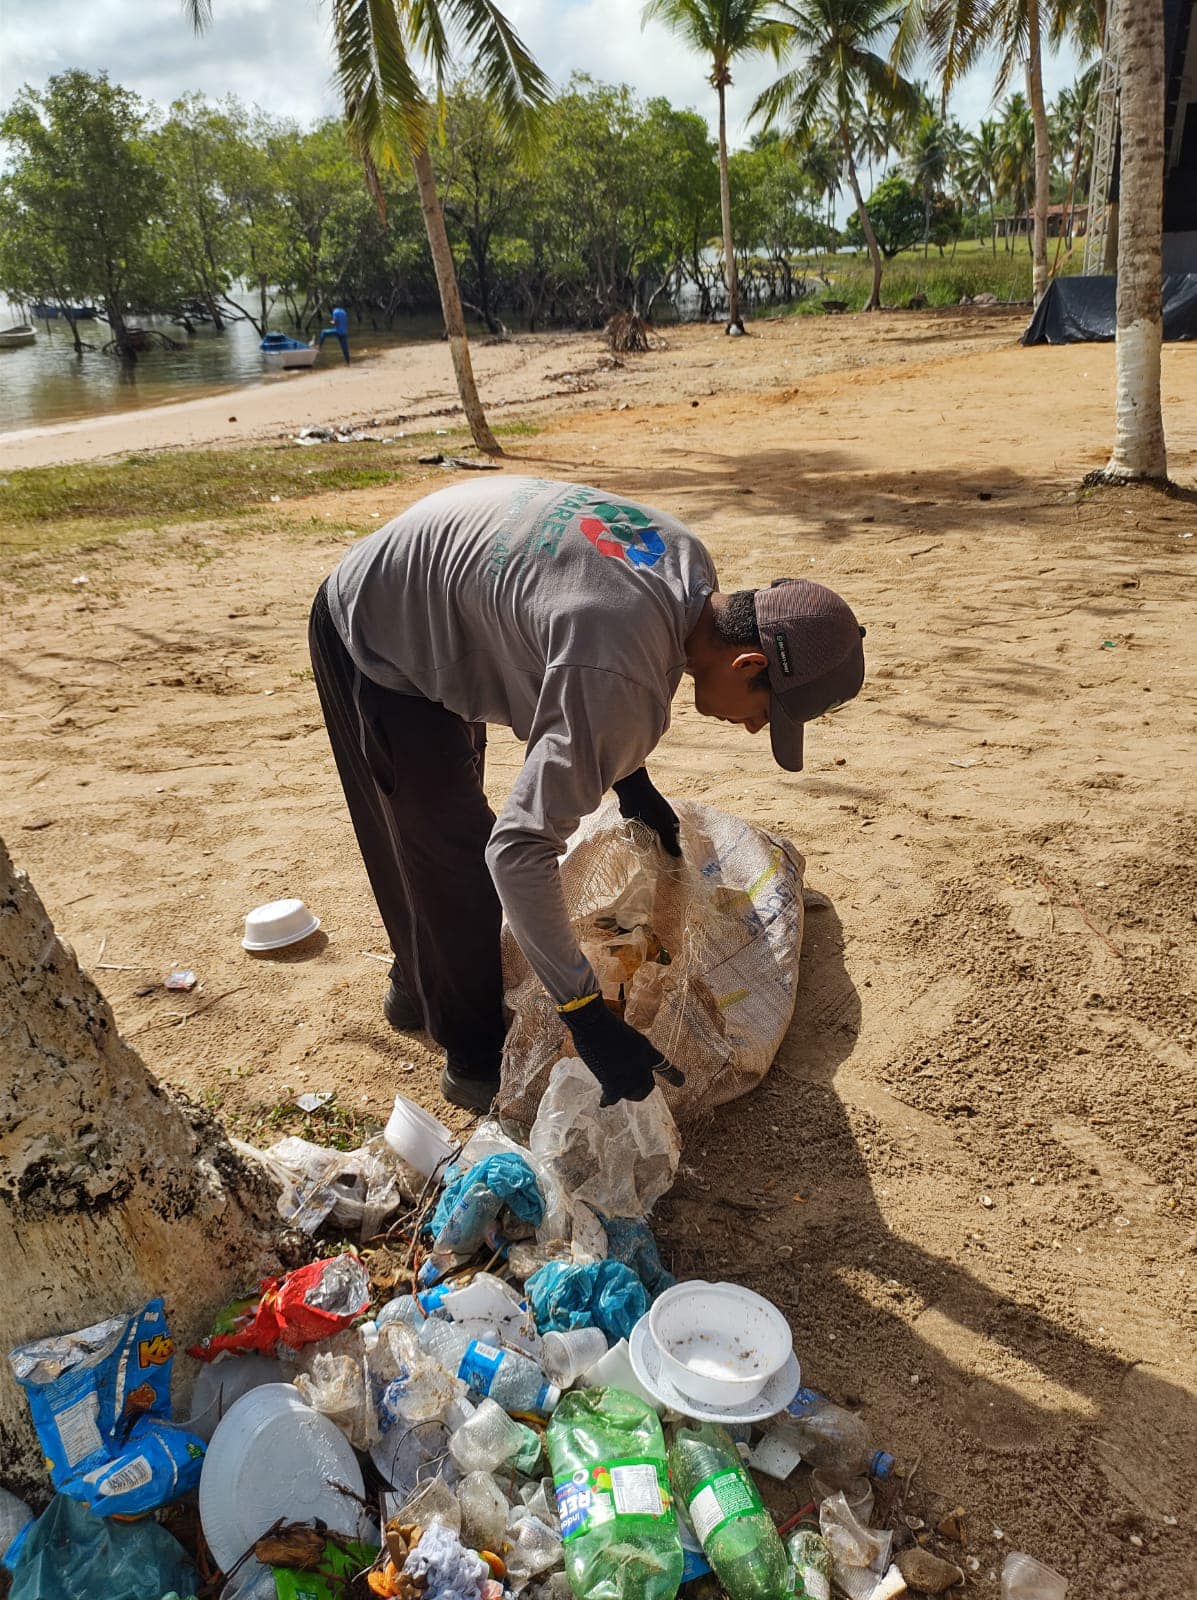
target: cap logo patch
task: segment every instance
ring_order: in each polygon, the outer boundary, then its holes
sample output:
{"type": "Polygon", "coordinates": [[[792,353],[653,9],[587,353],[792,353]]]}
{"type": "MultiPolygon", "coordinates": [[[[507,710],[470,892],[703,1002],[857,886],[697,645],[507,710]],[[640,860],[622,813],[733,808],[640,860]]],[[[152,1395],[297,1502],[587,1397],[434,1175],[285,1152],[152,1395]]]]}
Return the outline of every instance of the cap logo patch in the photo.
{"type": "Polygon", "coordinates": [[[784,633],[775,632],[773,636],[774,646],[782,673],[786,676],[793,676],[793,671],[788,646],[788,642],[784,633]]]}

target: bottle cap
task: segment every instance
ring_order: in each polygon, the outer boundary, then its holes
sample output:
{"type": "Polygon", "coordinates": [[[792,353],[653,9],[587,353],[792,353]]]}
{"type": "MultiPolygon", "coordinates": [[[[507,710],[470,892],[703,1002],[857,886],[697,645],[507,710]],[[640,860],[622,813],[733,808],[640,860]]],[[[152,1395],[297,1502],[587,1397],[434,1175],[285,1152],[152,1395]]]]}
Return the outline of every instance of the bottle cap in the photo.
{"type": "Polygon", "coordinates": [[[888,1478],[892,1472],[896,1463],[893,1455],[880,1449],[875,1454],[870,1465],[870,1474],[874,1477],[881,1479],[888,1478]]]}
{"type": "Polygon", "coordinates": [[[546,1414],[551,1414],[556,1408],[561,1399],[562,1390],[559,1386],[551,1384],[542,1389],[539,1402],[539,1409],[546,1414]]]}

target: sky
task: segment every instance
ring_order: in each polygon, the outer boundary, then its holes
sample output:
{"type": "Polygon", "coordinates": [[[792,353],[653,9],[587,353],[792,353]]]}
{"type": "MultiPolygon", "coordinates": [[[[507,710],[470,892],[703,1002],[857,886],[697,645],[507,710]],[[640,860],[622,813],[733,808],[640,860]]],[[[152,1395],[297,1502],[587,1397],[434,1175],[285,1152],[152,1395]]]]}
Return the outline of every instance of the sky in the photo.
{"type": "MultiPolygon", "coordinates": [[[[0,0],[0,106],[6,105],[23,82],[40,87],[50,75],[71,67],[107,71],[112,79],[163,105],[190,89],[218,98],[231,93],[266,110],[304,122],[337,112],[326,23],[327,8],[309,0],[213,0],[214,26],[197,39],[178,0],[0,0]]],[[[507,0],[506,12],[554,83],[563,84],[573,70],[583,70],[598,80],[629,84],[643,95],[663,95],[677,106],[697,109],[714,122],[715,98],[698,57],[678,45],[658,23],[641,30],[642,0],[507,0]]],[[[746,141],[748,108],[775,70],[768,61],[742,65],[729,93],[729,133],[733,146],[746,141]]],[[[989,114],[993,71],[980,66],[958,87],[950,109],[970,127],[989,114]]],[[[1049,98],[1076,77],[1076,56],[1065,51],[1044,61],[1049,98]]]]}

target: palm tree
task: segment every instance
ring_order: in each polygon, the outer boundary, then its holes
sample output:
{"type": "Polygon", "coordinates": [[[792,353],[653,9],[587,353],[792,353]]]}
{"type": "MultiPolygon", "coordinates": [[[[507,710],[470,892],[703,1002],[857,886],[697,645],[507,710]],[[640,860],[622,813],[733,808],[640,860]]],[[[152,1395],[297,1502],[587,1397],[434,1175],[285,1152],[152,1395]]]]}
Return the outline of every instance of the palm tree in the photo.
{"type": "Polygon", "coordinates": [[[912,126],[906,143],[903,162],[908,177],[922,195],[924,206],[924,259],[928,257],[933,200],[942,192],[952,164],[952,144],[950,126],[934,111],[924,111],[912,126]]]}
{"type": "Polygon", "coordinates": [[[880,105],[908,115],[918,106],[918,91],[882,54],[900,20],[901,10],[890,0],[776,0],[776,11],[785,24],[789,69],[756,99],[751,115],[763,117],[767,126],[785,116],[799,135],[826,117],[834,127],[872,263],[874,281],[865,311],[879,309],[883,261],[862,192],[855,158],[857,110],[861,97],[871,94],[880,105]]]}
{"type": "Polygon", "coordinates": [[[1157,0],[1116,0],[1120,63],[1121,146],[1117,275],[1116,442],[1104,476],[1111,481],[1146,480],[1166,482],[1167,464],[1160,385],[1162,332],[1161,275],[1164,164],[1165,61],[1163,7],[1157,0]]]}
{"type": "Polygon", "coordinates": [[[996,121],[982,119],[975,133],[967,136],[964,147],[962,179],[970,196],[977,199],[983,195],[989,204],[992,252],[996,256],[996,192],[1000,159],[1000,133],[996,121]]]}
{"type": "MultiPolygon", "coordinates": [[[[1029,195],[1035,180],[1035,140],[1033,118],[1025,97],[1017,91],[1007,99],[999,129],[998,160],[999,187],[1012,206],[1015,224],[1026,213],[1029,195]]],[[[1010,236],[1012,250],[1014,233],[1010,236]]]]}
{"type": "Polygon", "coordinates": [[[724,260],[728,295],[728,330],[744,331],[739,308],[739,288],[732,230],[726,123],[726,90],[732,84],[731,65],[738,58],[770,51],[776,59],[786,35],[771,11],[771,0],[647,0],[642,13],[642,25],[657,19],[712,63],[709,79],[718,96],[718,151],[724,260]]]}
{"type": "MultiPolygon", "coordinates": [[[[548,99],[550,84],[494,0],[329,0],[338,85],[345,105],[348,137],[365,165],[367,183],[381,209],[382,195],[377,169],[412,163],[436,276],[460,399],[476,445],[491,455],[503,454],[486,421],[474,378],[458,284],[427,141],[450,66],[452,44],[457,39],[474,58],[483,92],[493,100],[503,136],[513,140],[529,129],[535,113],[548,99]],[[431,68],[436,93],[431,102],[418,77],[420,67],[431,68]]],[[[183,0],[197,32],[211,23],[212,0],[183,0]]]]}
{"type": "Polygon", "coordinates": [[[1024,64],[1034,134],[1033,245],[1034,302],[1037,306],[1047,286],[1047,213],[1050,195],[1051,144],[1042,68],[1044,13],[1053,22],[1057,14],[1066,18],[1082,0],[907,0],[892,56],[896,65],[908,64],[924,42],[930,46],[934,66],[942,81],[945,98],[959,77],[986,51],[996,51],[998,65],[994,95],[1003,94],[1016,70],[1024,64]]]}

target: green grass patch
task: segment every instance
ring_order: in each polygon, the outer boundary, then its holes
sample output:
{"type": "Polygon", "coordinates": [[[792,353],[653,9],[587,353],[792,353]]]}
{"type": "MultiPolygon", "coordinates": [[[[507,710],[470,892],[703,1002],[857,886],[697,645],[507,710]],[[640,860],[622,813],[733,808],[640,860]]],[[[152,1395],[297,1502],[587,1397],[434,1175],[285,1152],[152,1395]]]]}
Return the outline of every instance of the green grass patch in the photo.
{"type": "MultiPolygon", "coordinates": [[[[995,257],[987,243],[962,242],[954,259],[948,252],[941,258],[934,246],[928,258],[906,252],[883,264],[882,301],[886,307],[905,307],[914,296],[924,296],[929,306],[941,308],[958,305],[963,298],[992,293],[1004,304],[1030,302],[1032,295],[1032,262],[1023,239],[1011,253],[1000,243],[995,257]]],[[[853,312],[862,309],[870,296],[873,272],[866,256],[851,257],[824,258],[824,269],[831,285],[784,309],[787,314],[819,314],[823,299],[843,300],[853,312]]],[[[1059,273],[1081,271],[1081,253],[1074,250],[1071,256],[1061,250],[1059,273]]],[[[1049,241],[1049,269],[1055,260],[1054,241],[1049,241]]]]}
{"type": "MultiPolygon", "coordinates": [[[[15,470],[0,475],[0,554],[12,556],[39,551],[47,553],[110,540],[128,531],[275,513],[283,506],[332,491],[354,491],[402,482],[420,454],[436,448],[451,454],[473,452],[464,428],[446,434],[409,435],[395,445],[369,441],[300,446],[291,444],[234,449],[203,449],[134,454],[118,460],[15,470]]],[[[515,437],[536,431],[531,425],[517,422],[495,430],[499,436],[515,437]]]]}

